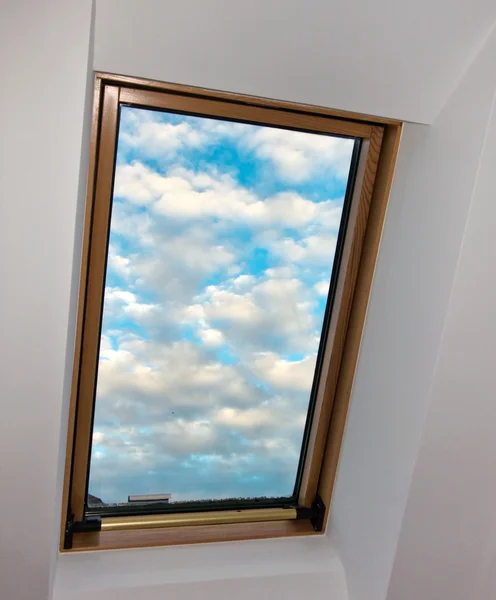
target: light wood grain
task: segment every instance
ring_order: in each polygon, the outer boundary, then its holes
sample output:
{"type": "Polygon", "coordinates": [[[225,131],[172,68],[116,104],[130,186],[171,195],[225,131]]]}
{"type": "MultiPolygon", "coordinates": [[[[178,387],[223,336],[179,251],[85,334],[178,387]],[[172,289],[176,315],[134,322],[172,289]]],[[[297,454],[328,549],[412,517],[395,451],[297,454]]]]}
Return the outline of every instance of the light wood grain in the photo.
{"type": "Polygon", "coordinates": [[[298,113],[255,106],[243,105],[231,102],[226,102],[190,96],[185,96],[154,91],[123,88],[121,92],[121,101],[126,104],[145,107],[150,106],[167,110],[235,120],[266,125],[284,127],[329,134],[367,138],[371,136],[372,126],[367,124],[347,121],[304,113],[298,113]]]}
{"type": "MultiPolygon", "coordinates": [[[[311,505],[318,488],[323,457],[327,439],[334,398],[347,332],[356,281],[361,259],[363,245],[383,135],[383,127],[374,127],[370,141],[367,146],[361,172],[359,171],[355,188],[359,198],[353,198],[352,208],[340,270],[340,274],[329,330],[325,361],[325,370],[322,374],[316,408],[307,453],[307,458],[300,491],[299,503],[305,506],[311,505]]],[[[322,497],[326,506],[330,499],[322,497]]]]}
{"type": "Polygon", "coordinates": [[[305,536],[322,535],[314,531],[309,521],[303,520],[299,521],[287,521],[252,523],[243,523],[219,525],[192,526],[180,528],[135,530],[131,531],[110,531],[95,533],[79,533],[74,535],[73,551],[131,548],[169,545],[178,545],[202,543],[274,538],[307,535],[305,536]]]}
{"type": "Polygon", "coordinates": [[[81,257],[77,313],[70,401],[68,419],[68,431],[67,435],[64,474],[60,536],[60,548],[64,543],[64,537],[69,501],[76,413],[77,393],[79,378],[79,367],[80,361],[85,297],[86,293],[86,285],[93,205],[92,201],[96,178],[96,164],[99,130],[99,121],[102,97],[102,88],[100,79],[96,77],[93,101],[89,151],[89,156],[86,195],[86,200],[81,257]]]}
{"type": "Polygon", "coordinates": [[[107,85],[104,90],[95,192],[92,212],[90,241],[85,299],[83,313],[83,321],[75,427],[75,438],[70,503],[76,520],[82,520],[84,508],[89,454],[92,432],[93,400],[97,370],[97,363],[100,333],[99,329],[105,273],[110,208],[112,195],[114,160],[116,140],[119,96],[119,88],[107,85]]]}
{"type": "Polygon", "coordinates": [[[402,122],[395,119],[390,119],[378,116],[300,103],[291,102],[286,100],[270,99],[246,94],[242,94],[203,88],[195,86],[124,76],[99,72],[95,75],[103,81],[114,84],[137,89],[145,89],[189,95],[206,98],[218,99],[245,105],[249,105],[280,109],[301,113],[309,113],[362,123],[389,125],[398,125],[402,122]]]}
{"type": "Polygon", "coordinates": [[[401,134],[401,126],[386,128],[372,198],[360,262],[346,340],[333,404],[329,431],[327,438],[318,490],[326,505],[328,515],[336,475],[353,383],[367,309],[383,227],[401,134]]]}

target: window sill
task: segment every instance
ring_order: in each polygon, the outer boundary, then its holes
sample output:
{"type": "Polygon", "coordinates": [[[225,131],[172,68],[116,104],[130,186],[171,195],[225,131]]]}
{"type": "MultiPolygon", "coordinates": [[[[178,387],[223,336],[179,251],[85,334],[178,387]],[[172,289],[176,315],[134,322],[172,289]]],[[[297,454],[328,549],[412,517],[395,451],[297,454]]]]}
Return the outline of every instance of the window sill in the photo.
{"type": "Polygon", "coordinates": [[[313,598],[347,600],[346,583],[343,568],[326,535],[315,535],[280,539],[273,539],[154,548],[145,548],[98,552],[77,552],[60,554],[56,566],[53,600],[80,600],[89,596],[94,600],[138,598],[144,600],[166,597],[170,600],[184,598],[184,585],[188,585],[188,596],[194,597],[201,592],[204,599],[229,597],[237,579],[244,579],[235,598],[242,600],[250,598],[266,590],[265,585],[271,585],[271,593],[286,590],[285,597],[301,597],[301,589],[317,591],[313,598]]]}
{"type": "Polygon", "coordinates": [[[289,521],[252,522],[218,525],[204,525],[121,531],[105,531],[90,533],[76,533],[73,537],[73,547],[68,552],[95,550],[110,550],[162,546],[172,546],[205,543],[225,542],[300,536],[322,536],[322,533],[315,532],[309,520],[289,521]]]}

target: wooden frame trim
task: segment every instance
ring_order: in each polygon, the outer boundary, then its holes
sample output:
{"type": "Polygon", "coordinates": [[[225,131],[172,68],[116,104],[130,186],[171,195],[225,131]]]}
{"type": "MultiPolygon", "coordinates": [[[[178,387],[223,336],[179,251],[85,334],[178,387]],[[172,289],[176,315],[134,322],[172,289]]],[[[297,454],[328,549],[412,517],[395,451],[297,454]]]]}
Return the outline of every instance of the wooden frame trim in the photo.
{"type": "MultiPolygon", "coordinates": [[[[250,117],[245,120],[289,127],[288,116],[299,123],[291,127],[361,137],[368,145],[358,210],[354,223],[353,242],[349,250],[351,258],[348,265],[341,295],[351,300],[340,305],[345,312],[345,323],[333,335],[340,338],[341,356],[334,364],[332,376],[334,387],[327,381],[325,394],[326,400],[313,441],[313,450],[304,491],[300,498],[306,506],[317,490],[329,509],[351,390],[370,290],[401,132],[401,124],[396,121],[374,119],[384,126],[370,125],[373,120],[351,113],[350,129],[343,125],[346,113],[276,101],[131,78],[98,74],[96,80],[90,149],[90,157],[75,351],[64,487],[64,512],[62,516],[61,549],[63,544],[66,509],[72,494],[72,511],[78,521],[82,518],[84,499],[81,494],[70,493],[71,479],[86,487],[87,461],[81,459],[85,449],[87,458],[92,425],[92,415],[81,418],[81,400],[77,403],[78,389],[83,387],[83,396],[90,398],[89,384],[82,381],[80,370],[81,350],[89,347],[95,358],[99,340],[82,334],[86,313],[100,314],[101,306],[88,307],[85,298],[96,293],[90,282],[91,263],[96,261],[94,250],[92,257],[91,231],[106,243],[101,245],[106,249],[107,236],[101,233],[108,225],[111,192],[107,183],[113,180],[113,164],[118,101],[143,105],[161,95],[157,90],[171,92],[177,95],[195,96],[186,111],[206,113],[198,104],[199,99],[214,111],[212,98],[243,105],[240,110],[250,110],[250,117]],[[282,124],[274,110],[295,112],[284,116],[282,124]],[[320,121],[332,122],[338,129],[320,127],[320,121]],[[107,121],[114,126],[114,135],[103,125],[107,121]],[[131,93],[129,85],[140,88],[131,93]]],[[[318,535],[307,521],[269,521],[257,523],[237,523],[183,527],[170,530],[103,531],[98,533],[79,533],[74,536],[73,550],[166,545],[301,535],[318,535]]],[[[177,111],[177,97],[166,107],[177,111]]],[[[242,121],[237,112],[231,109],[229,117],[242,121]]]]}
{"type": "Polygon", "coordinates": [[[81,255],[75,339],[70,402],[68,418],[68,430],[66,444],[66,448],[60,534],[60,549],[63,549],[66,523],[70,509],[70,493],[76,424],[77,400],[80,370],[79,366],[80,362],[84,316],[90,240],[90,233],[93,211],[93,204],[92,199],[95,191],[96,171],[98,152],[99,126],[103,95],[103,83],[101,77],[96,77],[92,111],[86,196],[86,201],[81,255]]]}
{"type": "Polygon", "coordinates": [[[229,102],[222,98],[212,99],[139,89],[121,88],[120,101],[125,104],[136,106],[151,106],[162,109],[197,114],[219,118],[227,118],[235,120],[294,129],[354,137],[371,138],[373,126],[365,123],[335,119],[331,117],[287,111],[283,109],[277,109],[233,102],[229,102]]]}
{"type": "Polygon", "coordinates": [[[102,82],[129,88],[155,90],[165,92],[194,95],[198,97],[220,99],[241,104],[272,108],[279,110],[283,109],[300,113],[309,113],[362,123],[381,125],[401,126],[402,122],[398,120],[336,109],[281,100],[264,98],[247,94],[236,93],[167,82],[121,75],[97,72],[95,77],[102,82]]]}
{"type": "Polygon", "coordinates": [[[88,243],[87,271],[85,281],[83,329],[81,333],[81,344],[77,395],[78,395],[75,426],[74,452],[72,465],[71,502],[75,520],[82,520],[88,467],[87,461],[92,431],[92,408],[96,374],[100,334],[99,327],[93,326],[100,321],[102,299],[105,276],[108,230],[113,183],[114,157],[116,145],[116,137],[119,101],[119,88],[115,86],[105,86],[103,90],[103,98],[101,114],[101,129],[99,133],[99,150],[92,212],[88,243]]]}
{"type": "Polygon", "coordinates": [[[344,435],[348,410],[359,354],[370,295],[383,229],[402,131],[402,125],[385,128],[382,151],[379,160],[367,226],[365,231],[359,269],[357,275],[355,292],[350,310],[350,316],[336,388],[318,488],[318,493],[326,500],[326,522],[328,516],[338,468],[340,452],[344,435]]]}
{"type": "Polygon", "coordinates": [[[72,551],[103,550],[159,546],[164,546],[262,539],[299,536],[322,535],[314,531],[309,521],[303,520],[276,521],[212,525],[190,526],[174,528],[163,528],[120,531],[103,531],[95,533],[79,533],[74,535],[74,543],[72,551]]]}
{"type": "MultiPolygon", "coordinates": [[[[342,267],[340,271],[325,351],[323,369],[320,379],[316,405],[314,413],[299,501],[304,506],[309,506],[317,494],[323,458],[329,430],[329,426],[347,331],[361,257],[364,238],[372,197],[383,135],[383,127],[374,127],[370,140],[366,142],[365,155],[361,162],[354,191],[359,197],[353,198],[350,219],[342,259],[342,267]]],[[[328,498],[321,495],[327,506],[328,498]]]]}

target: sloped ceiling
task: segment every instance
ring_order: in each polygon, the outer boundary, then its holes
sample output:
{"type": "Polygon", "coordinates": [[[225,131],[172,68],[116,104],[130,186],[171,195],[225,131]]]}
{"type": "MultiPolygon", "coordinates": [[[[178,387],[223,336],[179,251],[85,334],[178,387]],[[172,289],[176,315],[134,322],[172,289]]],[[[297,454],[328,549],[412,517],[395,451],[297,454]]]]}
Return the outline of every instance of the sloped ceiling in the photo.
{"type": "Polygon", "coordinates": [[[433,121],[491,29],[496,16],[496,2],[492,0],[348,0],[182,0],[178,2],[159,0],[97,0],[96,11],[95,69],[319,105],[426,123],[433,121]]]}

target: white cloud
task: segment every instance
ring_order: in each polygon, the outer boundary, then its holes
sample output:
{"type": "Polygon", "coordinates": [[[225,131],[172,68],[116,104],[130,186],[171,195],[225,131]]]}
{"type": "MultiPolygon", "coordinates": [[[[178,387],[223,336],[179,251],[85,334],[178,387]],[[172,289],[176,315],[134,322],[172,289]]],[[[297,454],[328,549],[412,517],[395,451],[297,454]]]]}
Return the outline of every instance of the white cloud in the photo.
{"type": "Polygon", "coordinates": [[[353,147],[353,140],[326,135],[203,118],[190,116],[177,123],[164,122],[160,114],[152,111],[126,109],[124,117],[123,128],[120,140],[125,153],[130,149],[139,152],[140,156],[168,161],[177,157],[178,151],[205,148],[224,140],[228,143],[235,143],[244,151],[250,149],[260,159],[272,163],[280,177],[291,182],[302,182],[308,180],[320,172],[327,172],[328,176],[343,179],[347,178],[353,147]]]}
{"type": "Polygon", "coordinates": [[[136,205],[126,201],[122,201],[114,199],[112,210],[111,242],[117,235],[126,240],[132,240],[138,243],[141,250],[148,249],[153,246],[153,240],[150,233],[154,225],[154,221],[148,211],[136,205]]]}
{"type": "Polygon", "coordinates": [[[330,282],[329,280],[323,280],[321,281],[320,281],[314,285],[314,288],[320,296],[327,296],[328,294],[330,282]]]}
{"type": "Polygon", "coordinates": [[[255,276],[247,274],[243,274],[236,277],[232,282],[233,287],[238,290],[239,289],[245,289],[253,285],[257,280],[255,276]]]}
{"type": "Polygon", "coordinates": [[[160,113],[152,111],[124,109],[122,132],[120,136],[120,143],[126,147],[138,150],[141,156],[157,158],[164,157],[170,159],[182,148],[191,148],[200,147],[209,141],[207,137],[200,129],[194,127],[186,121],[175,124],[162,121],[160,113]]]}
{"type": "Polygon", "coordinates": [[[289,262],[308,263],[314,264],[329,265],[329,270],[331,270],[337,241],[337,237],[333,234],[322,233],[313,235],[297,240],[290,238],[278,239],[270,244],[270,248],[273,253],[289,262]]]}
{"type": "Polygon", "coordinates": [[[122,126],[122,157],[117,168],[108,267],[110,276],[105,298],[104,334],[101,341],[94,437],[95,450],[90,489],[106,501],[124,500],[127,493],[171,492],[174,499],[240,496],[248,489],[252,495],[289,495],[295,473],[319,341],[321,296],[326,294],[341,213],[341,202],[322,197],[317,202],[279,185],[280,192],[262,195],[261,189],[242,186],[234,173],[205,167],[201,157],[183,151],[188,148],[197,151],[213,143],[236,145],[286,183],[310,181],[320,167],[332,180],[341,176],[352,145],[325,137],[209,120],[163,123],[159,114],[138,115],[128,113],[122,126]],[[130,163],[125,158],[138,156],[144,160],[130,163]]]}
{"type": "Polygon", "coordinates": [[[105,437],[103,433],[98,431],[95,431],[94,430],[92,440],[93,438],[93,443],[96,444],[102,443],[104,441],[105,437]]]}
{"type": "Polygon", "coordinates": [[[114,192],[115,197],[122,197],[131,202],[138,205],[146,205],[153,201],[158,199],[163,191],[164,185],[164,177],[139,162],[135,162],[131,164],[117,165],[116,170],[114,192]]]}
{"type": "Polygon", "coordinates": [[[257,428],[266,425],[275,424],[274,420],[278,415],[268,407],[243,409],[228,407],[224,407],[219,410],[215,416],[215,421],[220,424],[230,427],[238,427],[242,429],[246,429],[257,428]]]}
{"type": "Polygon", "coordinates": [[[154,293],[162,302],[162,306],[168,310],[172,309],[171,303],[190,303],[195,294],[201,291],[203,279],[210,274],[222,272],[234,262],[235,256],[231,250],[221,245],[215,245],[209,242],[209,233],[205,231],[189,231],[185,236],[177,236],[157,243],[153,256],[138,256],[134,262],[133,268],[138,288],[154,293]]]}
{"type": "Polygon", "coordinates": [[[215,360],[199,345],[186,340],[167,344],[152,342],[135,335],[127,335],[117,340],[117,348],[101,348],[98,382],[98,394],[100,407],[120,411],[124,420],[128,410],[132,413],[129,417],[131,422],[133,418],[150,419],[154,413],[161,414],[170,406],[173,410],[213,406],[229,397],[232,402],[245,403],[253,392],[252,386],[246,385],[244,379],[235,366],[225,364],[215,360]],[[137,418],[135,408],[143,403],[149,413],[137,418]],[[107,401],[116,402],[115,406],[105,406],[107,401]]]}
{"type": "Polygon", "coordinates": [[[179,452],[186,455],[199,452],[209,452],[214,451],[218,441],[218,435],[216,430],[208,420],[204,420],[194,419],[190,420],[179,418],[174,420],[161,422],[152,425],[150,429],[150,436],[163,440],[163,442],[154,442],[158,445],[163,446],[163,450],[170,454],[175,454],[179,452]]]}
{"type": "Polygon", "coordinates": [[[327,170],[330,176],[336,176],[340,178],[347,178],[353,146],[353,140],[323,135],[265,127],[257,129],[248,141],[260,158],[271,160],[284,178],[294,182],[300,182],[308,179],[319,171],[327,170]]]}
{"type": "MultiPolygon", "coordinates": [[[[283,374],[269,373],[268,382],[279,389],[279,393],[269,395],[252,384],[250,374],[242,369],[214,362],[192,342],[172,343],[166,346],[152,343],[137,336],[123,336],[116,340],[115,351],[107,341],[101,358],[96,420],[99,424],[92,438],[96,446],[92,466],[91,490],[106,501],[124,500],[127,493],[143,493],[144,484],[159,492],[172,492],[174,500],[196,498],[208,488],[206,481],[215,478],[215,497],[232,497],[240,494],[235,482],[239,472],[255,473],[262,477],[260,494],[289,494],[287,481],[294,477],[308,399],[307,389],[303,394],[294,387],[294,378],[288,382],[292,388],[288,396],[278,380],[283,374]],[[194,477],[184,489],[181,473],[186,467],[194,477]],[[274,484],[263,483],[266,473],[274,484]]],[[[277,360],[263,365],[263,357],[257,357],[256,369],[278,372],[277,360]]],[[[292,365],[299,370],[302,360],[292,365]]]]}
{"type": "Polygon", "coordinates": [[[315,368],[316,356],[310,356],[298,361],[290,361],[281,359],[276,353],[259,353],[254,359],[253,369],[261,379],[268,382],[276,388],[285,389],[292,389],[309,392],[312,382],[315,368]]]}
{"type": "Polygon", "coordinates": [[[339,223],[340,208],[330,200],[317,203],[306,199],[295,192],[281,192],[269,198],[261,199],[245,188],[241,187],[228,174],[214,176],[206,173],[196,173],[183,169],[175,169],[170,175],[162,175],[139,162],[118,166],[116,172],[115,195],[138,205],[152,205],[152,210],[161,215],[180,220],[195,220],[205,218],[212,218],[244,223],[256,226],[301,227],[322,218],[329,218],[329,212],[337,224],[339,223]]]}
{"type": "Polygon", "coordinates": [[[126,315],[130,317],[138,319],[154,311],[157,311],[159,308],[156,304],[144,303],[139,302],[137,297],[134,293],[116,288],[107,287],[105,290],[105,317],[108,318],[119,314],[126,315]]]}
{"type": "MultiPolygon", "coordinates": [[[[138,245],[136,250],[126,256],[125,263],[114,250],[107,266],[110,272],[126,279],[128,297],[126,304],[137,303],[143,305],[130,307],[126,310],[135,312],[148,310],[165,311],[176,311],[178,303],[191,303],[193,297],[201,291],[204,278],[213,273],[221,273],[231,268],[236,262],[235,250],[228,241],[220,244],[212,229],[200,226],[190,227],[185,230],[178,229],[170,224],[157,222],[153,226],[136,236],[129,234],[125,236],[126,244],[138,245]],[[146,303],[138,299],[143,293],[147,298],[146,303]],[[142,233],[146,241],[140,246],[142,233]],[[148,299],[153,296],[153,303],[148,299]]],[[[124,302],[123,298],[108,291],[108,309],[112,314],[116,314],[114,308],[121,306],[117,301],[124,302]]]]}
{"type": "Polygon", "coordinates": [[[246,295],[238,294],[211,286],[205,291],[209,296],[209,301],[203,305],[203,312],[206,317],[211,320],[223,320],[246,324],[255,327],[259,326],[259,321],[261,317],[261,312],[250,295],[246,295]]]}
{"type": "Polygon", "coordinates": [[[217,329],[209,328],[205,329],[200,329],[199,334],[201,340],[204,345],[208,347],[214,347],[219,346],[225,343],[225,338],[222,332],[217,329]]]}
{"type": "Polygon", "coordinates": [[[226,343],[233,349],[236,355],[243,356],[248,352],[272,349],[279,351],[296,351],[305,352],[314,348],[318,340],[320,324],[315,318],[312,312],[314,305],[314,293],[305,286],[296,278],[283,278],[287,271],[283,268],[275,274],[280,276],[258,279],[251,277],[240,281],[239,277],[230,282],[226,280],[222,286],[208,286],[202,295],[196,296],[196,303],[185,308],[183,312],[184,322],[199,323],[204,327],[214,327],[222,332],[226,343]]]}
{"type": "MultiPolygon", "coordinates": [[[[257,449],[263,456],[271,457],[277,457],[282,455],[288,457],[294,461],[298,459],[299,455],[299,446],[286,438],[282,437],[259,437],[253,441],[253,447],[257,449]]],[[[304,426],[306,417],[306,412],[300,416],[293,415],[294,421],[301,421],[301,425],[302,431],[304,426]]]]}
{"type": "Polygon", "coordinates": [[[113,270],[113,272],[123,277],[127,278],[130,274],[130,258],[119,255],[115,247],[110,243],[108,254],[108,267],[113,270]]]}

